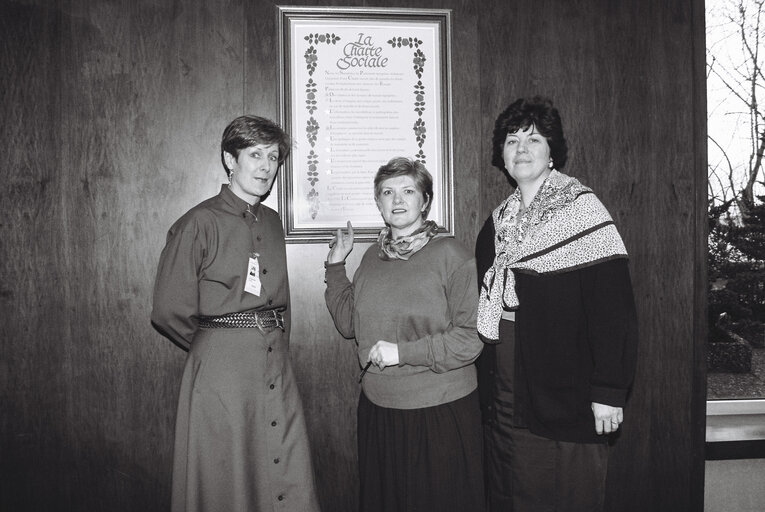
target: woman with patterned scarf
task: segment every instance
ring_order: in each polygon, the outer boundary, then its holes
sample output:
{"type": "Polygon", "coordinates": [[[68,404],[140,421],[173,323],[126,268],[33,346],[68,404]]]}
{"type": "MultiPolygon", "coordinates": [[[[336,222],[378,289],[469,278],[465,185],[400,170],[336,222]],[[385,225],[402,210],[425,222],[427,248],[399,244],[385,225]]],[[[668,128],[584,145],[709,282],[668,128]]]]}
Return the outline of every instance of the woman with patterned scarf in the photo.
{"type": "Polygon", "coordinates": [[[326,304],[342,336],[356,339],[359,361],[366,367],[362,374],[362,389],[357,410],[360,489],[360,511],[406,512],[432,510],[442,512],[484,511],[484,493],[481,426],[474,361],[483,347],[476,331],[477,289],[475,260],[466,248],[451,237],[436,237],[436,223],[426,219],[433,200],[432,177],[421,163],[404,158],[395,158],[380,168],[374,180],[375,199],[386,225],[375,244],[366,251],[351,283],[346,275],[345,260],[353,246],[353,230],[349,221],[347,234],[339,230],[331,243],[326,265],[326,304]]]}
{"type": "Polygon", "coordinates": [[[487,506],[491,511],[603,511],[609,443],[625,418],[623,410],[634,375],[637,340],[636,316],[626,250],[610,215],[592,191],[577,180],[560,172],[566,163],[567,147],[558,112],[549,100],[538,98],[516,100],[497,118],[493,139],[493,164],[508,173],[517,188],[495,210],[479,236],[476,251],[480,277],[478,329],[486,345],[479,363],[479,384],[485,427],[487,506]]]}

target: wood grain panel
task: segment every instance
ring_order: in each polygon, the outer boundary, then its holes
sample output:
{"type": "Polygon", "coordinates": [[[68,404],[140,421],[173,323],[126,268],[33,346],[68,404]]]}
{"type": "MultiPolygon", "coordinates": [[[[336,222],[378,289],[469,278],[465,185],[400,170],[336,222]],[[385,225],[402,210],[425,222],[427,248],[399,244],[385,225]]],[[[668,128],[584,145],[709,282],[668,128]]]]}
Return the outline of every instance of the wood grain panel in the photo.
{"type": "Polygon", "coordinates": [[[691,468],[689,478],[688,498],[690,510],[699,511],[704,509],[705,462],[706,454],[700,447],[705,445],[706,435],[707,366],[706,357],[708,335],[707,328],[708,250],[707,243],[708,237],[707,196],[708,192],[707,130],[706,46],[705,33],[705,1],[693,0],[691,4],[692,41],[693,99],[693,158],[694,178],[693,185],[694,205],[692,216],[694,224],[693,234],[694,260],[693,314],[694,318],[691,396],[689,406],[691,415],[690,420],[691,468]]]}
{"type": "Polygon", "coordinates": [[[451,43],[452,57],[452,118],[455,237],[472,251],[478,232],[483,224],[483,217],[479,216],[480,202],[476,199],[480,196],[481,156],[480,150],[483,137],[480,110],[480,82],[478,78],[480,71],[478,21],[480,9],[478,4],[454,1],[442,3],[442,7],[452,9],[452,39],[451,43]]]}
{"type": "Polygon", "coordinates": [[[62,228],[60,187],[62,182],[59,163],[61,148],[59,134],[60,98],[55,86],[61,67],[58,58],[58,44],[61,29],[55,4],[48,6],[41,3],[27,5],[0,3],[0,88],[2,92],[0,134],[3,149],[0,153],[3,184],[0,188],[0,305],[3,324],[0,337],[0,510],[45,509],[50,499],[66,503],[68,490],[60,478],[59,469],[67,456],[65,449],[70,425],[64,407],[67,378],[63,362],[67,341],[66,325],[61,324],[61,314],[67,312],[66,290],[68,284],[59,267],[62,228]]]}

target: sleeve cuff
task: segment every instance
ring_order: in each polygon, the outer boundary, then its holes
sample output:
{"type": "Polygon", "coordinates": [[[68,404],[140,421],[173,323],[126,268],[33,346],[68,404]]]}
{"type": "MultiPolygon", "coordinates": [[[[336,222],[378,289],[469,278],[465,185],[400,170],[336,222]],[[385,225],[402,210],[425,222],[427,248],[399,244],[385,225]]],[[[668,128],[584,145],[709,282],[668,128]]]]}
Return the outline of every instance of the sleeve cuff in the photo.
{"type": "Polygon", "coordinates": [[[627,391],[626,389],[611,388],[595,386],[591,386],[591,401],[597,403],[608,405],[614,407],[624,407],[626,403],[627,391]]]}
{"type": "Polygon", "coordinates": [[[330,284],[330,280],[333,283],[337,283],[339,279],[345,278],[347,279],[345,268],[345,262],[331,263],[327,263],[325,260],[324,264],[325,268],[325,275],[324,280],[325,284],[330,284]]]}
{"type": "Polygon", "coordinates": [[[422,366],[430,366],[431,362],[427,342],[427,338],[421,338],[421,339],[411,342],[398,343],[399,362],[399,366],[403,365],[422,366]]]}

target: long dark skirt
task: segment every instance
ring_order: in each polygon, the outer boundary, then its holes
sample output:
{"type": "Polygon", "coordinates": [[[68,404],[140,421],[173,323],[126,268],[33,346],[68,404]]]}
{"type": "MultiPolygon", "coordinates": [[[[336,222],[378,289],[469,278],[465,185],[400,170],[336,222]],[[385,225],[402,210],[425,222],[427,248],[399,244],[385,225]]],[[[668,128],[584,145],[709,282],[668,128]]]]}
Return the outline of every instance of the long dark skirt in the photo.
{"type": "Polygon", "coordinates": [[[492,512],[603,512],[607,469],[608,447],[606,443],[594,444],[574,443],[550,440],[530,433],[528,429],[497,425],[491,429],[486,440],[489,477],[488,509],[492,512]]]}
{"type": "Polygon", "coordinates": [[[371,402],[361,393],[358,410],[358,429],[361,512],[481,512],[485,510],[482,450],[482,431],[477,391],[450,403],[420,409],[396,409],[379,407],[371,402]]]}
{"type": "Polygon", "coordinates": [[[605,493],[605,482],[607,474],[608,448],[606,442],[595,444],[572,443],[553,440],[534,435],[525,426],[523,406],[518,407],[521,398],[514,388],[516,381],[515,333],[513,322],[501,321],[500,326],[500,342],[496,347],[496,392],[494,404],[497,419],[486,426],[485,447],[488,497],[486,506],[490,512],[602,512],[605,493]]]}

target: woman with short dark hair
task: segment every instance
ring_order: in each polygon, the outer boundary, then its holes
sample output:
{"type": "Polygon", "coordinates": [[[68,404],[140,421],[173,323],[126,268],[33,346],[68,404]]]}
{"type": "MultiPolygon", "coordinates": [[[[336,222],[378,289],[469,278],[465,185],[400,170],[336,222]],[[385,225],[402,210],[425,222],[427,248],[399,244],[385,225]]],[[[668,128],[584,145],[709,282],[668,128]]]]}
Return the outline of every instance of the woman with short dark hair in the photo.
{"type": "Polygon", "coordinates": [[[375,243],[367,250],[351,282],[346,276],[345,259],[353,247],[353,231],[349,221],[347,234],[338,229],[326,261],[326,304],[342,336],[356,339],[359,361],[365,368],[357,413],[360,489],[360,512],[404,512],[432,510],[442,512],[482,512],[484,503],[480,414],[474,361],[482,348],[475,326],[477,300],[475,262],[467,250],[452,237],[436,237],[438,229],[435,222],[426,219],[433,197],[432,177],[421,163],[403,158],[395,158],[380,168],[374,180],[375,200],[386,224],[375,243]]]}
{"type": "Polygon", "coordinates": [[[624,418],[623,410],[635,371],[637,337],[636,316],[626,250],[610,215],[591,190],[575,179],[560,172],[567,160],[567,148],[559,113],[549,100],[540,97],[514,101],[497,117],[493,139],[493,164],[509,174],[517,189],[495,209],[478,238],[476,252],[481,280],[477,329],[486,343],[479,365],[479,385],[485,424],[487,469],[488,509],[521,512],[603,511],[609,436],[617,431],[624,418]]]}
{"type": "Polygon", "coordinates": [[[285,510],[314,512],[319,510],[302,406],[289,357],[290,314],[285,242],[278,214],[260,202],[271,191],[278,169],[290,151],[290,137],[273,121],[249,115],[236,118],[224,130],[221,145],[221,159],[230,183],[221,187],[220,193],[189,210],[170,228],[157,270],[151,319],[156,328],[176,344],[188,352],[179,395],[176,423],[172,491],[172,510],[176,512],[259,511],[285,510]]]}

